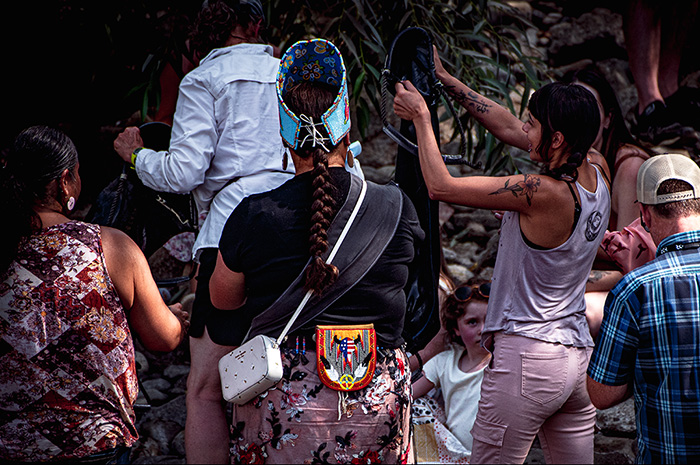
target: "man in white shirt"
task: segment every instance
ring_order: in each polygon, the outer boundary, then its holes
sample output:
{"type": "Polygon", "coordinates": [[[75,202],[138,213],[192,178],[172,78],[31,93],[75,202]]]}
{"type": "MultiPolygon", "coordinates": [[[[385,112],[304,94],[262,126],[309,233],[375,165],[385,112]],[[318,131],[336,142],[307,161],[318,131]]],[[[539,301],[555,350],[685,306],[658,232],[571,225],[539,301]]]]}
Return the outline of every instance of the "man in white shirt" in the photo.
{"type": "Polygon", "coordinates": [[[207,54],[195,69],[186,75],[180,84],[169,150],[160,152],[144,148],[138,128],[130,127],[117,137],[113,146],[121,158],[133,165],[140,180],[153,190],[180,193],[193,193],[200,217],[200,228],[191,254],[199,264],[196,295],[190,332],[191,371],[188,379],[187,402],[186,447],[187,463],[228,463],[228,426],[225,419],[217,364],[219,359],[240,343],[230,332],[231,326],[247,330],[245,322],[221,323],[237,319],[236,314],[215,309],[209,300],[208,281],[216,263],[218,244],[223,227],[232,211],[244,197],[276,188],[293,177],[294,169],[283,162],[286,151],[282,144],[275,84],[279,63],[271,46],[259,44],[259,31],[264,18],[260,0],[209,1],[198,17],[193,42],[207,44],[203,49],[207,54]]]}

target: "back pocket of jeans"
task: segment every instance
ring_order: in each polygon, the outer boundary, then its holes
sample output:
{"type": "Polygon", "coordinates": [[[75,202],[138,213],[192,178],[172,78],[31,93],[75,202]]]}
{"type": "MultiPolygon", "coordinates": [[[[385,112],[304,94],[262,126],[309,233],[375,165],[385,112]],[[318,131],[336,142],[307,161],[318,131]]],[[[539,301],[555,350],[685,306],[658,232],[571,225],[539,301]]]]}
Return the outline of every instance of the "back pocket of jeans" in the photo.
{"type": "Polygon", "coordinates": [[[563,394],[568,374],[568,354],[541,354],[532,353],[528,354],[521,354],[522,379],[521,392],[522,396],[540,404],[546,404],[555,400],[563,394]]]}

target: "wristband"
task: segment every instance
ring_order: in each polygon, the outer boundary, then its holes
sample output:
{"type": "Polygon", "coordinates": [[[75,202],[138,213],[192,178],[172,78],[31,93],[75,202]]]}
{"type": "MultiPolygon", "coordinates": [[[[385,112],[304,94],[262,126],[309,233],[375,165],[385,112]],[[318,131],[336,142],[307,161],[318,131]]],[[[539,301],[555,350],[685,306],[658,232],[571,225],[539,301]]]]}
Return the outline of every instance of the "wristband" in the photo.
{"type": "Polygon", "coordinates": [[[132,152],[131,157],[131,166],[134,167],[135,167],[135,165],[136,159],[140,151],[144,149],[144,147],[138,147],[132,152]]]}
{"type": "Polygon", "coordinates": [[[419,364],[418,370],[419,372],[423,370],[423,362],[422,358],[419,353],[419,351],[415,351],[417,352],[414,354],[419,364]]]}

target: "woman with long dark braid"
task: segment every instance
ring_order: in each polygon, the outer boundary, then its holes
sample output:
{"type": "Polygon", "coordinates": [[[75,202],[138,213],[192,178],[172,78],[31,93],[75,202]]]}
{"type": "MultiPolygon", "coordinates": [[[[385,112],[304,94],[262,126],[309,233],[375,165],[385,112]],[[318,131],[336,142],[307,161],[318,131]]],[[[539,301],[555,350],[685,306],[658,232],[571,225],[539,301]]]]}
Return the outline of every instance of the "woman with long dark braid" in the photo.
{"type": "Polygon", "coordinates": [[[547,463],[592,463],[595,410],[587,394],[585,383],[587,366],[593,343],[585,317],[585,285],[610,214],[610,192],[606,177],[608,171],[604,159],[597,157],[598,167],[589,161],[587,154],[598,133],[600,117],[595,98],[589,91],[575,84],[550,83],[537,91],[530,97],[528,117],[524,124],[506,109],[473,91],[445,72],[435,52],[437,76],[450,92],[495,136],[513,145],[528,149],[531,160],[543,164],[542,174],[523,174],[499,177],[476,176],[452,177],[444,165],[432,130],[430,112],[420,94],[409,81],[398,82],[394,108],[399,117],[413,122],[416,128],[421,169],[432,199],[504,212],[488,310],[482,336],[482,344],[494,354],[485,372],[478,412],[473,429],[472,463],[523,463],[534,439],[538,434],[547,463]]]}
{"type": "Polygon", "coordinates": [[[424,237],[413,205],[396,185],[380,186],[367,181],[364,201],[347,236],[331,264],[325,262],[335,242],[336,226],[343,227],[348,206],[353,209],[360,179],[346,171],[350,124],[344,64],[334,45],[322,39],[300,42],[291,47],[282,59],[278,79],[282,136],[290,151],[297,176],[272,191],[246,197],[230,216],[220,240],[218,262],[209,285],[214,305],[238,314],[241,322],[251,321],[248,338],[260,333],[276,339],[301,300],[292,298],[287,289],[300,289],[301,294],[313,291],[305,312],[316,300],[330,302],[307,315],[302,311],[281,349],[285,377],[271,390],[244,405],[233,405],[232,440],[233,462],[247,462],[264,454],[266,463],[338,462],[395,463],[407,460],[410,440],[410,373],[401,337],[406,305],[405,287],[415,254],[415,247],[424,237]],[[357,279],[347,281],[356,263],[364,262],[364,250],[373,248],[379,240],[366,240],[365,236],[387,228],[392,226],[374,260],[368,260],[357,279]],[[267,315],[281,302],[286,307],[273,318],[267,315]],[[367,225],[368,215],[378,218],[367,225]],[[350,266],[346,257],[357,257],[350,266]]]}

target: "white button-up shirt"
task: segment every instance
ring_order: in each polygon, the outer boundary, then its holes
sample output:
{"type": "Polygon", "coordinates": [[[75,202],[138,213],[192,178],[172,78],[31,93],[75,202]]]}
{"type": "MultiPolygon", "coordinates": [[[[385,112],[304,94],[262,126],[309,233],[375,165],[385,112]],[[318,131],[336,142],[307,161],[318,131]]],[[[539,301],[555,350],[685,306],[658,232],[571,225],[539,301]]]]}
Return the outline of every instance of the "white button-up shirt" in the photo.
{"type": "Polygon", "coordinates": [[[245,196],[274,189],[292,177],[294,173],[291,158],[287,170],[283,170],[282,162],[285,149],[282,144],[275,84],[280,61],[272,56],[272,47],[258,44],[241,44],[214,50],[201,60],[200,65],[185,76],[180,85],[169,150],[160,152],[147,149],[140,151],[135,164],[136,172],[143,183],[154,190],[178,193],[193,193],[200,217],[205,217],[193,247],[193,256],[196,260],[202,248],[217,248],[222,230],[229,215],[245,196]]]}

